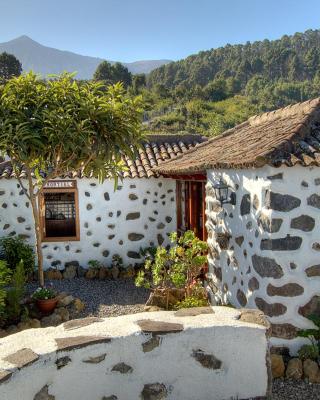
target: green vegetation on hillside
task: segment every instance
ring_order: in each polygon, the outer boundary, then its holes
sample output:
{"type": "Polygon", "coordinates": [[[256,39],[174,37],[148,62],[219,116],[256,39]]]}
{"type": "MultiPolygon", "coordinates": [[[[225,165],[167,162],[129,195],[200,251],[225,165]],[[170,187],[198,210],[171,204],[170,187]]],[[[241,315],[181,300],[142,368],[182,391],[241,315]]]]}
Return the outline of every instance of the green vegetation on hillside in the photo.
{"type": "Polygon", "coordinates": [[[255,114],[271,110],[319,96],[320,90],[320,30],[309,30],[304,33],[297,33],[292,36],[283,36],[280,40],[271,41],[267,40],[241,45],[227,45],[221,48],[204,51],[180,61],[171,63],[152,71],[147,78],[146,88],[140,89],[147,100],[149,106],[145,116],[147,130],[161,132],[185,131],[210,135],[216,135],[255,114]]]}

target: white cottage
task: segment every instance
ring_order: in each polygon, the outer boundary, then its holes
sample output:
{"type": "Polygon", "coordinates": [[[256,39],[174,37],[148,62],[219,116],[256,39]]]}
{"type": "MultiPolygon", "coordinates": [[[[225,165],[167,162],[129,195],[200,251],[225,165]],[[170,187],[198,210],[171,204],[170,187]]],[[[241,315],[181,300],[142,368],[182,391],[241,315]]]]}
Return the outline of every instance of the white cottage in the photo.
{"type": "Polygon", "coordinates": [[[312,325],[305,317],[313,313],[320,314],[320,98],[251,118],[247,121],[204,143],[155,169],[164,176],[179,179],[182,185],[194,178],[196,182],[199,177],[206,177],[206,224],[210,248],[209,263],[210,284],[214,298],[225,304],[230,303],[237,307],[258,308],[271,318],[274,344],[285,345],[294,350],[300,345],[296,335],[298,328],[306,328],[312,325]],[[230,197],[228,202],[217,202],[217,192],[222,183],[228,186],[230,197]]]}
{"type": "MultiPolygon", "coordinates": [[[[111,264],[112,256],[116,254],[122,257],[125,265],[136,263],[140,258],[139,249],[168,243],[168,234],[177,229],[176,181],[170,178],[158,176],[152,168],[185,152],[206,139],[196,135],[150,135],[139,152],[139,156],[136,160],[124,159],[127,168],[116,190],[114,190],[114,181],[106,180],[102,185],[95,179],[77,174],[50,181],[46,187],[40,206],[44,263],[44,268],[56,267],[62,269],[69,263],[86,267],[89,260],[97,260],[107,265],[111,264]]],[[[2,162],[0,166],[0,225],[0,235],[19,235],[34,244],[34,227],[31,208],[28,200],[21,189],[9,162],[2,162]]],[[[21,178],[26,177],[22,170],[21,178]]]]}

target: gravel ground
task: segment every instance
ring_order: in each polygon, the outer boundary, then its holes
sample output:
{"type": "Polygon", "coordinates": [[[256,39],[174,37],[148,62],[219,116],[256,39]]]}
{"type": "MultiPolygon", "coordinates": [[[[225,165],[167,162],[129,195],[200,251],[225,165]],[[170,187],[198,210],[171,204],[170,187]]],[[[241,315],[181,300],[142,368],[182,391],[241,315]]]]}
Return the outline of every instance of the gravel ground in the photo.
{"type": "MultiPolygon", "coordinates": [[[[107,280],[103,281],[97,280],[88,280],[84,278],[76,278],[71,280],[53,281],[53,287],[60,292],[65,292],[81,299],[86,305],[86,307],[79,317],[93,316],[104,317],[109,317],[142,312],[144,305],[149,295],[149,291],[142,288],[137,288],[132,280],[115,280],[117,281],[107,280]]],[[[320,384],[316,385],[309,384],[303,381],[297,381],[276,379],[273,383],[273,393],[272,400],[320,400],[320,384]]],[[[28,292],[32,293],[38,286],[33,283],[28,285],[28,292]]]]}
{"type": "MultiPolygon", "coordinates": [[[[86,307],[79,317],[95,316],[102,317],[110,317],[128,314],[143,312],[143,308],[146,301],[149,296],[149,291],[142,288],[137,288],[134,284],[133,280],[118,280],[114,281],[110,280],[90,280],[83,278],[77,278],[70,280],[53,281],[53,288],[60,292],[65,292],[81,299],[86,305],[86,307]]],[[[33,283],[27,286],[30,293],[38,287],[33,283]]]]}
{"type": "Polygon", "coordinates": [[[303,381],[303,380],[299,381],[287,380],[278,379],[273,381],[273,393],[272,400],[320,400],[320,384],[310,384],[303,381]]]}

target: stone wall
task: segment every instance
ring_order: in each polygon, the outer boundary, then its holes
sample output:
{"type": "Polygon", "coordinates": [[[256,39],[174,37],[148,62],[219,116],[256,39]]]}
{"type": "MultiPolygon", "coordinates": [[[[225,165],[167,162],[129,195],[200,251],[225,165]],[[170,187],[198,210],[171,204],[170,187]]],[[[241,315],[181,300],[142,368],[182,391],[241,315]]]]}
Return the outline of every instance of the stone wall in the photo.
{"type": "Polygon", "coordinates": [[[0,340],[1,344],[0,369],[0,398],[7,400],[77,400],[81,399],[100,400],[162,400],[166,399],[179,400],[200,400],[245,399],[266,398],[271,389],[270,364],[268,349],[267,325],[262,313],[242,312],[223,307],[188,309],[177,312],[147,313],[104,319],[94,317],[66,322],[58,327],[25,331],[0,340]]]}
{"type": "MultiPolygon", "coordinates": [[[[98,260],[104,264],[111,264],[112,255],[117,254],[123,258],[125,265],[136,263],[139,259],[139,248],[168,244],[168,234],[176,229],[175,180],[160,178],[140,179],[136,178],[119,181],[118,188],[114,192],[114,181],[106,181],[100,185],[96,179],[77,179],[79,199],[80,241],[58,242],[51,242],[43,243],[44,267],[48,268],[52,266],[60,268],[64,268],[65,263],[74,261],[85,268],[90,259],[98,260]]],[[[17,234],[29,240],[30,244],[34,244],[34,228],[30,203],[15,179],[0,179],[0,236],[17,234]]]]}
{"type": "Polygon", "coordinates": [[[217,299],[225,303],[229,302],[237,307],[259,308],[270,318],[272,325],[273,344],[289,346],[294,353],[300,345],[302,339],[294,339],[298,328],[305,328],[313,325],[304,317],[313,312],[320,312],[320,264],[319,260],[320,250],[320,169],[297,167],[291,168],[274,168],[266,167],[254,170],[225,170],[208,172],[207,195],[207,209],[210,251],[209,266],[211,285],[217,299]],[[236,205],[225,204],[222,210],[215,200],[212,185],[221,175],[231,187],[236,196],[236,205]]]}

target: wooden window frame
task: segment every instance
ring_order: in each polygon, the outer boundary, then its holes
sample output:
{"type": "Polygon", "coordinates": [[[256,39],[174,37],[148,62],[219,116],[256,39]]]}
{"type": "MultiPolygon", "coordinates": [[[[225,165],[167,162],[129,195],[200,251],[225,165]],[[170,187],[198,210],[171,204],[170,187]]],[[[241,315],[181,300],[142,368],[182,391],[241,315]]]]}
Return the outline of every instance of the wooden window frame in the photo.
{"type": "Polygon", "coordinates": [[[48,186],[44,188],[40,196],[39,212],[40,226],[42,242],[59,242],[76,241],[80,241],[80,231],[79,210],[79,206],[78,191],[76,181],[70,181],[70,187],[51,187],[52,182],[54,182],[58,185],[62,182],[66,181],[51,181],[48,186]],[[45,222],[45,193],[74,193],[75,207],[75,215],[76,234],[77,235],[73,236],[46,237],[45,222]]]}

